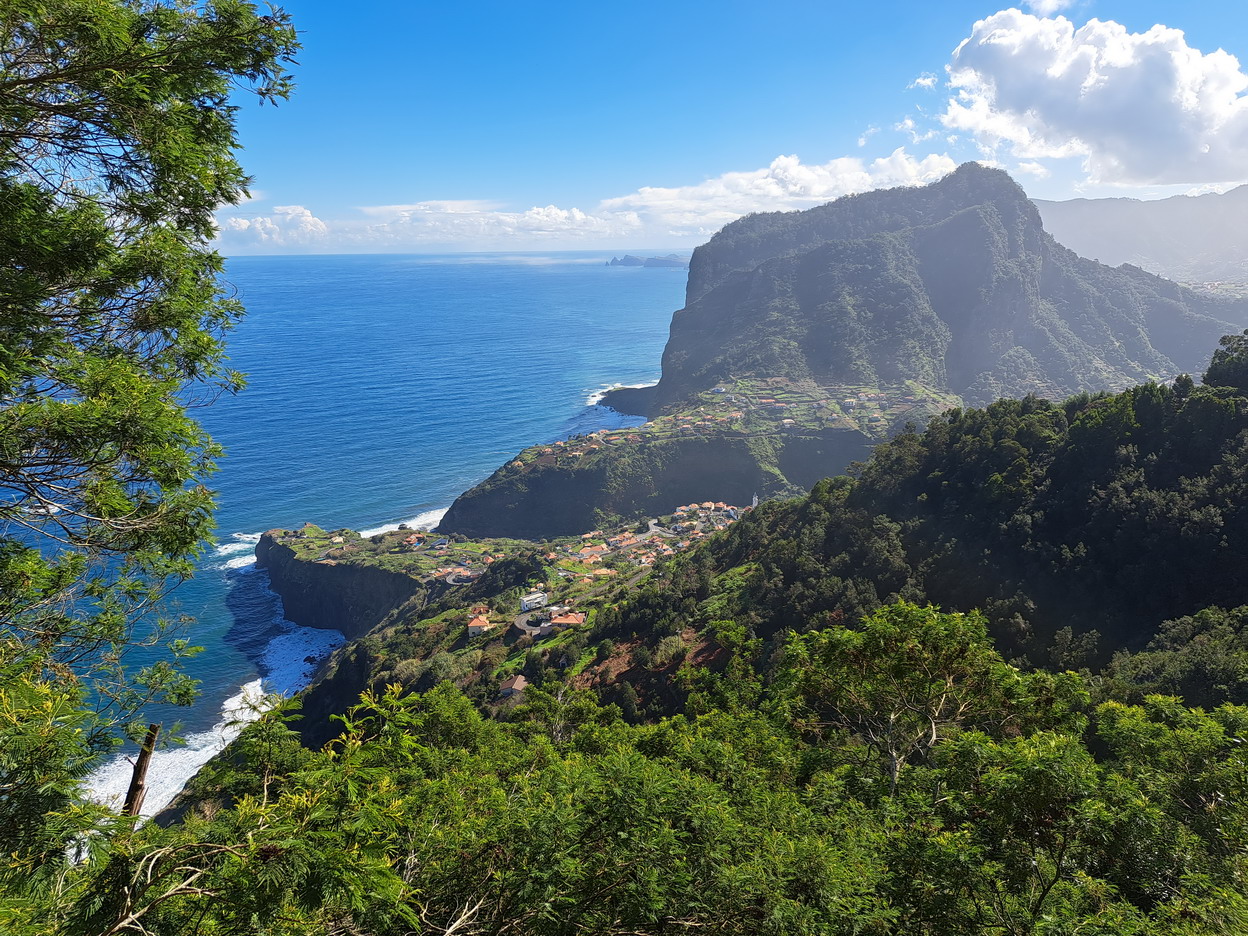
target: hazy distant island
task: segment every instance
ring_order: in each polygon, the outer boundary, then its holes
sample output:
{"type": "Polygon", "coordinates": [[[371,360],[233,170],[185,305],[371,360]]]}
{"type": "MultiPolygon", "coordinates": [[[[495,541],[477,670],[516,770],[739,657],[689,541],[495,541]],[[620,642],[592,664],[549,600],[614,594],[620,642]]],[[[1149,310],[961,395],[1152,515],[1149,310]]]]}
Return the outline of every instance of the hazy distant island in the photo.
{"type": "Polygon", "coordinates": [[[643,258],[632,255],[626,255],[622,257],[614,257],[604,265],[611,266],[625,266],[655,268],[665,268],[688,269],[689,257],[682,257],[676,254],[670,254],[662,257],[655,257],[643,258]]]}

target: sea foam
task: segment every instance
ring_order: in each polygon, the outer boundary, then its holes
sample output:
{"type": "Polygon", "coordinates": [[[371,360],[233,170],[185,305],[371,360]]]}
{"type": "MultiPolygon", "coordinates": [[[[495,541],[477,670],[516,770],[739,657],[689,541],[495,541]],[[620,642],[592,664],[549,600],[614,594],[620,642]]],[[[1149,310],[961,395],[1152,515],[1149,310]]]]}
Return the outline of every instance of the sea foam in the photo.
{"type": "Polygon", "coordinates": [[[245,571],[254,564],[254,550],[261,537],[260,533],[236,533],[231,534],[230,540],[218,544],[212,551],[206,564],[206,568],[217,570],[245,571]]]}
{"type": "MultiPolygon", "coordinates": [[[[260,717],[279,697],[293,695],[308,684],[325,658],[346,641],[339,631],[302,627],[277,615],[269,622],[273,632],[256,663],[261,676],[246,683],[222,703],[218,721],[211,729],[188,734],[178,746],[157,750],[151,760],[148,773],[148,788],[141,811],[142,816],[151,817],[167,806],[199,769],[237,737],[246,724],[260,717]]],[[[84,786],[90,798],[100,803],[120,808],[130,781],[134,754],[120,754],[111,758],[85,779],[84,786]]],[[[253,558],[237,555],[226,564],[233,574],[254,572],[253,558]],[[233,566],[242,559],[249,568],[233,566]]]]}
{"type": "MultiPolygon", "coordinates": [[[[203,765],[236,738],[246,724],[256,718],[273,704],[273,699],[264,692],[262,680],[257,679],[243,685],[238,692],[223,703],[220,720],[209,730],[186,735],[184,745],[158,750],[151,757],[147,777],[148,788],[139,815],[149,818],[163,809],[183,788],[203,765]]],[[[90,797],[101,804],[121,809],[131,777],[134,755],[116,755],[91,774],[84,783],[90,797]]]]}
{"type": "Polygon", "coordinates": [[[382,533],[397,531],[402,524],[411,529],[425,531],[430,530],[437,526],[449,509],[449,507],[444,507],[423,512],[410,519],[390,522],[380,526],[358,531],[362,537],[368,537],[382,533]]]}
{"type": "Polygon", "coordinates": [[[599,405],[604,397],[611,391],[621,389],[642,389],[656,385],[652,382],[636,384],[630,384],[616,383],[600,387],[596,390],[590,391],[585,401],[585,406],[594,406],[599,405]]]}

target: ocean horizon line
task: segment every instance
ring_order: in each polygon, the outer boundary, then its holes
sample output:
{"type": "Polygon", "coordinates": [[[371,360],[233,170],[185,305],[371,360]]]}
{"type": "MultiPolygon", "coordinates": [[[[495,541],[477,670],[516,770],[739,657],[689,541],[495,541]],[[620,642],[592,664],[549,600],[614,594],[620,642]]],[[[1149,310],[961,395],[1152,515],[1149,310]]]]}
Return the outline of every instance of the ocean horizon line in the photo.
{"type": "Polygon", "coordinates": [[[644,253],[658,256],[662,252],[690,256],[697,247],[681,246],[621,246],[598,248],[581,248],[534,250],[458,250],[454,249],[422,251],[335,251],[319,252],[311,251],[287,253],[221,253],[226,260],[245,259],[275,259],[309,257],[325,258],[426,257],[443,258],[465,256],[500,257],[548,256],[552,255],[591,254],[597,256],[644,253]]]}

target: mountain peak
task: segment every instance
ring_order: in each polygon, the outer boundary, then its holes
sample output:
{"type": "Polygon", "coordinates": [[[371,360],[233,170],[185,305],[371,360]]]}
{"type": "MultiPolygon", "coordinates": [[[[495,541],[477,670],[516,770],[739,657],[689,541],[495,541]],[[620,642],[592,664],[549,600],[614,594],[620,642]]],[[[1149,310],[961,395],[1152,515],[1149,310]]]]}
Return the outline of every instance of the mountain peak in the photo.
{"type": "Polygon", "coordinates": [[[1198,295],[1136,269],[1113,269],[1075,255],[1046,234],[1037,208],[1007,172],[969,162],[931,185],[871,191],[800,212],[748,216],[727,226],[693,255],[686,307],[675,316],[650,410],[662,412],[729,378],[751,375],[810,381],[831,388],[918,383],[976,404],[1029,393],[1058,398],[1082,391],[1111,390],[1193,369],[1206,359],[1217,339],[1245,317],[1245,308],[1198,295]]]}
{"type": "Polygon", "coordinates": [[[952,172],[928,186],[935,189],[945,188],[954,192],[962,192],[970,201],[977,203],[986,199],[993,200],[1006,200],[1029,201],[1029,197],[1023,189],[1006,171],[973,161],[969,161],[960,165],[952,172]]]}
{"type": "Polygon", "coordinates": [[[700,298],[732,272],[751,269],[776,256],[811,249],[822,244],[865,237],[940,222],[963,210],[990,203],[1012,226],[1017,220],[1036,234],[1042,229],[1040,215],[1023,190],[1005,171],[969,161],[941,179],[924,186],[902,186],[850,195],[800,212],[773,212],[748,215],[727,225],[696,251],[691,259],[687,303],[700,298]]]}

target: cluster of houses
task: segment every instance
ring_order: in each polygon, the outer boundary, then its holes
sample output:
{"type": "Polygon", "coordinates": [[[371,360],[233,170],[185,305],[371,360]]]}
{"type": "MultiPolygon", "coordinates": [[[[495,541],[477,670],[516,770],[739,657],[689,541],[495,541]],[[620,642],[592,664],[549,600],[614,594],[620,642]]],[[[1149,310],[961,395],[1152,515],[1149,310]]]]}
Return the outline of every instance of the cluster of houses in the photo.
{"type": "MultiPolygon", "coordinates": [[[[442,537],[432,538],[432,535],[422,531],[414,531],[402,539],[401,545],[412,551],[417,551],[424,549],[431,551],[439,551],[447,549],[450,545],[450,538],[442,537]]],[[[406,529],[406,525],[400,525],[400,529],[406,529]]]]}
{"type": "MultiPolygon", "coordinates": [[[[696,539],[725,528],[740,518],[749,508],[741,508],[722,502],[706,501],[676,508],[666,530],[652,520],[648,533],[627,531],[606,535],[600,529],[583,534],[580,543],[565,543],[544,555],[549,562],[575,562],[588,567],[584,573],[562,568],[558,574],[565,578],[581,578],[586,581],[620,574],[615,568],[592,568],[605,559],[626,557],[639,566],[650,566],[660,557],[670,555],[687,546],[696,539]]],[[[534,589],[519,597],[519,613],[509,625],[524,636],[539,639],[585,623],[586,615],[566,605],[552,605],[550,593],[541,589],[534,589]]],[[[467,626],[467,636],[471,639],[491,633],[503,625],[490,619],[488,606],[473,607],[467,626]]],[[[505,680],[500,687],[500,698],[516,696],[523,692],[528,683],[520,674],[505,680]]]]}
{"type": "MultiPolygon", "coordinates": [[[[534,637],[545,637],[569,627],[584,624],[586,617],[585,613],[573,611],[568,605],[549,605],[549,596],[545,591],[535,590],[522,597],[520,603],[521,614],[514,619],[512,626],[523,635],[534,637]]],[[[488,607],[478,606],[472,610],[467,626],[467,635],[470,639],[484,635],[496,629],[499,624],[490,620],[488,607]]]]}

